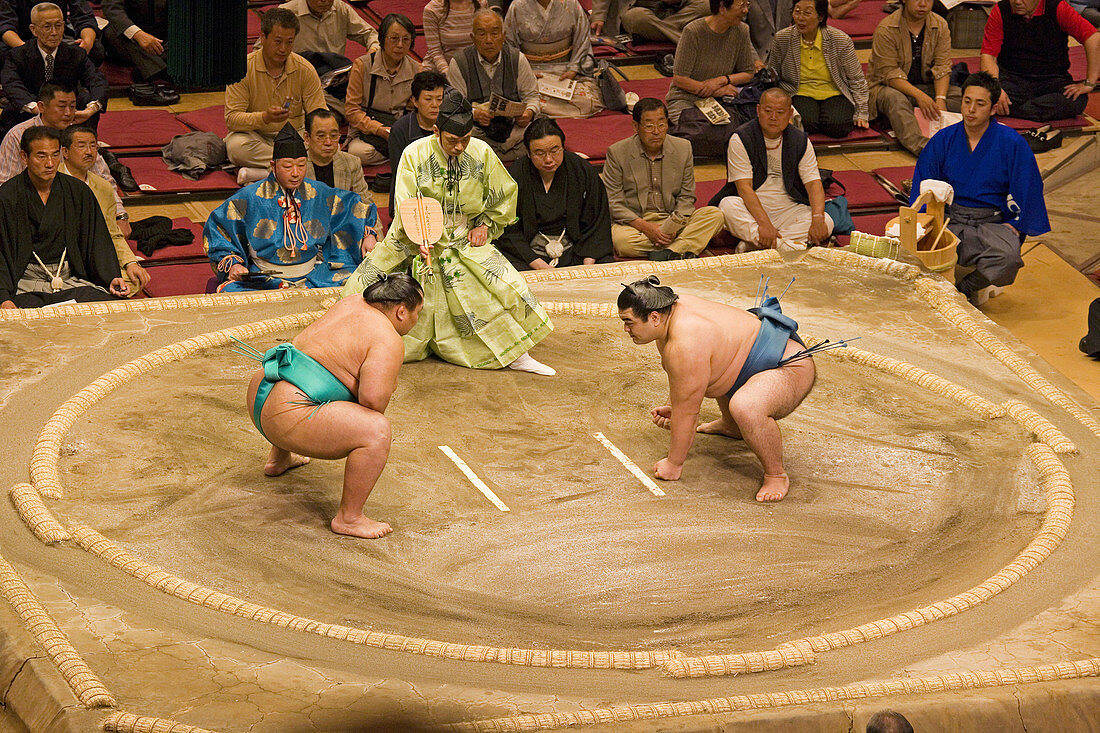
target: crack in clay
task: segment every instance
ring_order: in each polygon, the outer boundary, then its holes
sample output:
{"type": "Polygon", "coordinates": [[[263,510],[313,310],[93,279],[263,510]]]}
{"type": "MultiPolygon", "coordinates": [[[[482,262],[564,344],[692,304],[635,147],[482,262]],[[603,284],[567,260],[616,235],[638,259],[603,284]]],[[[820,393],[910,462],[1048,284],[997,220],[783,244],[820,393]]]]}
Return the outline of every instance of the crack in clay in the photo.
{"type": "Polygon", "coordinates": [[[25,659],[24,660],[4,691],[2,697],[0,697],[0,703],[5,705],[11,690],[19,676],[27,664],[34,659],[42,659],[45,657],[37,656],[32,656],[25,659]]]}
{"type": "Polygon", "coordinates": [[[1022,703],[1019,692],[1018,690],[1014,689],[1013,694],[1017,704],[1017,712],[1020,719],[1021,727],[1024,733],[1028,733],[1026,722],[1025,723],[1022,707],[1022,703]]]}

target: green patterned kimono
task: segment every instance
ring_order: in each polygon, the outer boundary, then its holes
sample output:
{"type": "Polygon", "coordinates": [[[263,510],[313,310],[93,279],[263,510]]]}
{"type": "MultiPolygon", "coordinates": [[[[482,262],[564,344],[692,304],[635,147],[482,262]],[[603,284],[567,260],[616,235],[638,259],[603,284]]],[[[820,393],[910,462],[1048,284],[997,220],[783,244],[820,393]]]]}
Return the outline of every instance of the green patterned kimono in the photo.
{"type": "Polygon", "coordinates": [[[405,270],[413,263],[413,273],[425,291],[425,305],[418,323],[404,339],[406,362],[424,359],[430,351],[451,363],[479,369],[504,368],[552,332],[550,319],[513,266],[492,244],[514,220],[518,188],[490,146],[474,138],[448,171],[448,161],[435,135],[418,140],[405,149],[395,176],[395,220],[386,236],[346,282],[341,296],[358,294],[378,279],[379,274],[405,270]],[[419,192],[440,202],[444,211],[444,233],[439,243],[431,247],[430,277],[417,247],[406,235],[398,208],[401,202],[419,192]],[[489,244],[476,248],[467,241],[468,230],[480,225],[487,226],[489,244]]]}

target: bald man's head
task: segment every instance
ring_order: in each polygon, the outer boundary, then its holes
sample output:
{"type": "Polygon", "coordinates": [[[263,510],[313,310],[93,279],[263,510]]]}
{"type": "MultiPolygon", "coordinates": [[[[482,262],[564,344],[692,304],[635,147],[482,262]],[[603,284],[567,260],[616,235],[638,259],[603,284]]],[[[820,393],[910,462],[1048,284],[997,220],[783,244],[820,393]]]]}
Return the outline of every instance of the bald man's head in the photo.
{"type": "Polygon", "coordinates": [[[765,136],[771,139],[780,138],[791,120],[793,113],[790,94],[777,87],[773,87],[763,92],[757,106],[757,117],[765,136]]]}

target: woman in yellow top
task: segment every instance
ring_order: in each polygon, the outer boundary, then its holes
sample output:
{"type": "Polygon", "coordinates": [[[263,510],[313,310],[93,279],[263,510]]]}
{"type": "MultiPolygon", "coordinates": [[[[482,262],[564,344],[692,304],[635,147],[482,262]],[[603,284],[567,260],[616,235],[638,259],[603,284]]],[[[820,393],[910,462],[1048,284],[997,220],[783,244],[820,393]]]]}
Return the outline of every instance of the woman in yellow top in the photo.
{"type": "Polygon", "coordinates": [[[792,7],[792,25],[776,32],[767,65],[778,73],[780,87],[792,95],[794,106],[801,116],[803,129],[809,134],[820,133],[836,138],[844,138],[856,127],[866,128],[868,124],[868,86],[850,37],[842,31],[828,26],[828,0],[799,0],[792,7]]]}

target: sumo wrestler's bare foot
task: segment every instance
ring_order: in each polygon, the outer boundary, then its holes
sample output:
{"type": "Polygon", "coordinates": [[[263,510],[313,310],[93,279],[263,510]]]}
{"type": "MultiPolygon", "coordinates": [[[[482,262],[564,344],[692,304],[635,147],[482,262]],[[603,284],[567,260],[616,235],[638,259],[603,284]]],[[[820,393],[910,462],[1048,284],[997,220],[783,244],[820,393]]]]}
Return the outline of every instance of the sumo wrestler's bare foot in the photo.
{"type": "Polygon", "coordinates": [[[789,477],[785,474],[773,475],[765,474],[763,483],[756,496],[756,500],[762,502],[773,502],[782,500],[787,495],[789,488],[789,477]]]}
{"type": "Polygon", "coordinates": [[[330,523],[331,530],[335,533],[350,536],[369,539],[380,538],[393,531],[391,526],[386,523],[370,519],[361,514],[348,520],[338,514],[330,523]]]}
{"type": "Polygon", "coordinates": [[[287,471],[310,463],[310,458],[296,454],[277,448],[273,448],[265,465],[264,470],[264,474],[269,477],[276,477],[281,475],[287,471]]]}
{"type": "Polygon", "coordinates": [[[702,433],[720,435],[735,439],[742,439],[741,433],[737,425],[732,421],[721,417],[720,419],[697,426],[697,432],[702,433]]]}

